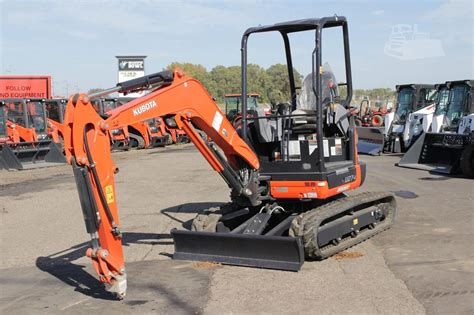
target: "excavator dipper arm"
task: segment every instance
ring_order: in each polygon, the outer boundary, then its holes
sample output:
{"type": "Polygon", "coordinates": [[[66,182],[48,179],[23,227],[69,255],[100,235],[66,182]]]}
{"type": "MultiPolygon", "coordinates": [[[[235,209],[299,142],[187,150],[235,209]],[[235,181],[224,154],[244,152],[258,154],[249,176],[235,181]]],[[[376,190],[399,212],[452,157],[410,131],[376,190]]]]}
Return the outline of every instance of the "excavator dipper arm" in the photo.
{"type": "Polygon", "coordinates": [[[67,104],[65,115],[64,145],[67,159],[73,168],[87,231],[91,236],[91,246],[85,254],[91,258],[100,280],[108,286],[108,290],[121,299],[126,293],[126,273],[121,241],[120,223],[117,210],[114,177],[118,170],[111,157],[108,131],[155,117],[167,115],[174,115],[177,126],[184,130],[208,162],[225,180],[232,189],[233,193],[247,198],[251,204],[256,204],[256,186],[249,181],[240,178],[239,170],[245,168],[251,171],[259,170],[258,158],[249,146],[240,138],[230,122],[225,117],[202,85],[196,80],[186,76],[178,69],[173,72],[166,71],[121,83],[109,91],[118,91],[124,93],[139,90],[147,89],[154,84],[161,84],[153,92],[111,111],[108,118],[104,119],[96,113],[91,103],[91,97],[85,94],[77,94],[71,97],[67,104]],[[195,128],[202,130],[222,149],[223,153],[213,145],[203,140],[195,128]]]}

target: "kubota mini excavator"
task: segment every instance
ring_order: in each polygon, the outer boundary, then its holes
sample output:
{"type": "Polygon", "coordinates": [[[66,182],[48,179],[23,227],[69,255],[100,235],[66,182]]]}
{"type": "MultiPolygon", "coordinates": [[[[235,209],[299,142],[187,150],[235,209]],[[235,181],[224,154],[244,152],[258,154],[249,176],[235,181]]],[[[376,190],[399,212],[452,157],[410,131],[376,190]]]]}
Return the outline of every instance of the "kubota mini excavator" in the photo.
{"type": "Polygon", "coordinates": [[[121,241],[121,230],[116,202],[117,198],[114,177],[118,170],[111,158],[108,131],[159,116],[174,115],[174,123],[184,130],[211,167],[220,174],[231,190],[231,202],[216,209],[209,209],[198,215],[193,222],[191,230],[171,230],[175,248],[174,259],[206,261],[298,271],[306,258],[323,259],[354,245],[390,227],[395,216],[396,204],[392,194],[384,192],[346,196],[344,192],[356,189],[363,184],[366,172],[365,164],[358,160],[354,122],[347,112],[352,95],[352,84],[347,21],[345,17],[333,16],[319,19],[308,19],[251,28],[244,32],[242,40],[242,128],[235,129],[200,82],[183,74],[180,70],[161,72],[121,83],[115,87],[94,95],[76,94],[68,100],[65,118],[65,146],[67,158],[73,169],[79,194],[87,231],[91,236],[91,246],[85,254],[91,259],[101,281],[108,285],[107,289],[121,299],[126,293],[126,273],[121,241]],[[276,113],[269,115],[248,109],[247,89],[247,44],[252,34],[268,32],[280,34],[286,55],[291,99],[278,105],[276,113]],[[302,89],[313,95],[311,104],[306,104],[305,110],[297,109],[297,94],[293,74],[290,41],[296,32],[308,32],[316,40],[311,57],[313,78],[302,89]],[[322,66],[321,45],[322,35],[328,27],[341,29],[344,44],[345,76],[348,96],[341,98],[338,94],[338,86],[333,75],[322,66]],[[152,88],[150,93],[111,111],[109,117],[104,119],[95,112],[90,99],[114,92],[126,93],[152,88]],[[199,132],[207,134],[213,141],[204,141],[199,132]]]}
{"type": "Polygon", "coordinates": [[[42,166],[49,166],[58,163],[66,163],[66,160],[59,147],[53,142],[48,133],[49,124],[47,120],[44,99],[2,99],[0,102],[0,110],[3,114],[5,121],[4,125],[7,129],[8,141],[3,141],[0,145],[0,160],[2,160],[0,168],[9,169],[24,169],[42,166]]]}

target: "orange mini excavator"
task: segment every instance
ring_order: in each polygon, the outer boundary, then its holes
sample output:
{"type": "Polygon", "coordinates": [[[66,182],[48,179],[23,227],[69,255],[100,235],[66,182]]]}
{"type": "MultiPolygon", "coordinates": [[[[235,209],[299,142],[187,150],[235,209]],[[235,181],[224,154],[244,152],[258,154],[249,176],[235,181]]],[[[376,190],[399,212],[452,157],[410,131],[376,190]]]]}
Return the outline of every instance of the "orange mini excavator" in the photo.
{"type": "Polygon", "coordinates": [[[110,130],[160,116],[174,117],[174,123],[185,132],[214,170],[218,172],[230,188],[230,202],[218,208],[209,209],[197,215],[192,224],[192,230],[171,230],[175,248],[173,259],[206,261],[285,270],[299,270],[305,259],[323,259],[354,245],[386,229],[392,224],[396,209],[395,199],[391,194],[383,192],[344,195],[364,184],[366,166],[358,160],[354,120],[348,110],[352,96],[352,85],[347,20],[343,17],[334,16],[320,19],[308,19],[251,28],[244,33],[242,40],[242,123],[236,131],[199,81],[182,74],[180,70],[161,72],[117,84],[117,86],[95,95],[76,94],[68,100],[65,117],[66,130],[64,142],[67,158],[73,168],[87,231],[93,240],[86,254],[92,261],[100,280],[107,285],[107,289],[119,298],[125,297],[127,283],[114,178],[118,170],[111,158],[108,134],[110,130]],[[259,110],[249,110],[247,101],[247,43],[253,33],[275,32],[281,36],[288,65],[289,100],[279,104],[270,116],[259,110]],[[339,94],[338,85],[329,67],[322,66],[321,47],[322,34],[327,28],[340,29],[343,38],[345,74],[347,94],[343,99],[339,94]],[[310,32],[315,40],[313,52],[308,54],[312,62],[312,79],[303,84],[301,94],[297,94],[293,73],[290,40],[295,32],[310,32]],[[115,92],[126,93],[145,89],[152,92],[111,111],[106,119],[98,115],[91,104],[91,99],[115,92]],[[208,135],[209,142],[200,136],[201,131],[208,135]],[[298,107],[306,100],[305,106],[298,107]]]}

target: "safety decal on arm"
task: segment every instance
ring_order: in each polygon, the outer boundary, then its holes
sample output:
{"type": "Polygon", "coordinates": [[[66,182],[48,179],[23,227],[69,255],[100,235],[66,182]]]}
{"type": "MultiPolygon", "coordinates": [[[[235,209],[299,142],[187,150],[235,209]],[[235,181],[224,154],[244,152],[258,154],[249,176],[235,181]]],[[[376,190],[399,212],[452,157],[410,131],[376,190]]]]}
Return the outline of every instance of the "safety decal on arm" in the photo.
{"type": "Polygon", "coordinates": [[[113,203],[114,201],[113,185],[109,185],[105,187],[106,195],[106,199],[108,204],[113,203]]]}
{"type": "Polygon", "coordinates": [[[218,111],[216,111],[212,124],[212,127],[217,131],[219,131],[221,125],[223,120],[223,115],[218,111]]]}

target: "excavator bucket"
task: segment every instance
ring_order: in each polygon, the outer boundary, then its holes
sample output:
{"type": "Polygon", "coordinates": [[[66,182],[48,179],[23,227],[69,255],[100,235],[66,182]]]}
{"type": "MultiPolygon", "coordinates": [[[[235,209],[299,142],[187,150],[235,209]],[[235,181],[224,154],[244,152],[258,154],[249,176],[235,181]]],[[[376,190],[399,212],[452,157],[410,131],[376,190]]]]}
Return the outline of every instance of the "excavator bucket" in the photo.
{"type": "Polygon", "coordinates": [[[384,127],[356,127],[358,139],[357,142],[357,149],[359,154],[377,155],[382,154],[385,142],[384,127]]]}
{"type": "Polygon", "coordinates": [[[455,174],[459,168],[460,159],[464,148],[471,142],[471,135],[445,133],[423,133],[410,148],[396,165],[400,167],[425,170],[432,172],[446,174],[455,174]]]}
{"type": "Polygon", "coordinates": [[[40,141],[36,142],[25,142],[3,145],[0,150],[0,168],[7,169],[7,170],[14,169],[20,170],[57,165],[58,164],[66,164],[66,159],[58,145],[51,141],[40,141]]]}
{"type": "Polygon", "coordinates": [[[206,261],[232,265],[246,266],[293,271],[299,271],[304,261],[304,252],[302,241],[299,237],[259,235],[236,233],[199,232],[183,230],[172,230],[171,234],[173,238],[175,247],[175,252],[172,259],[183,260],[206,261]]]}

